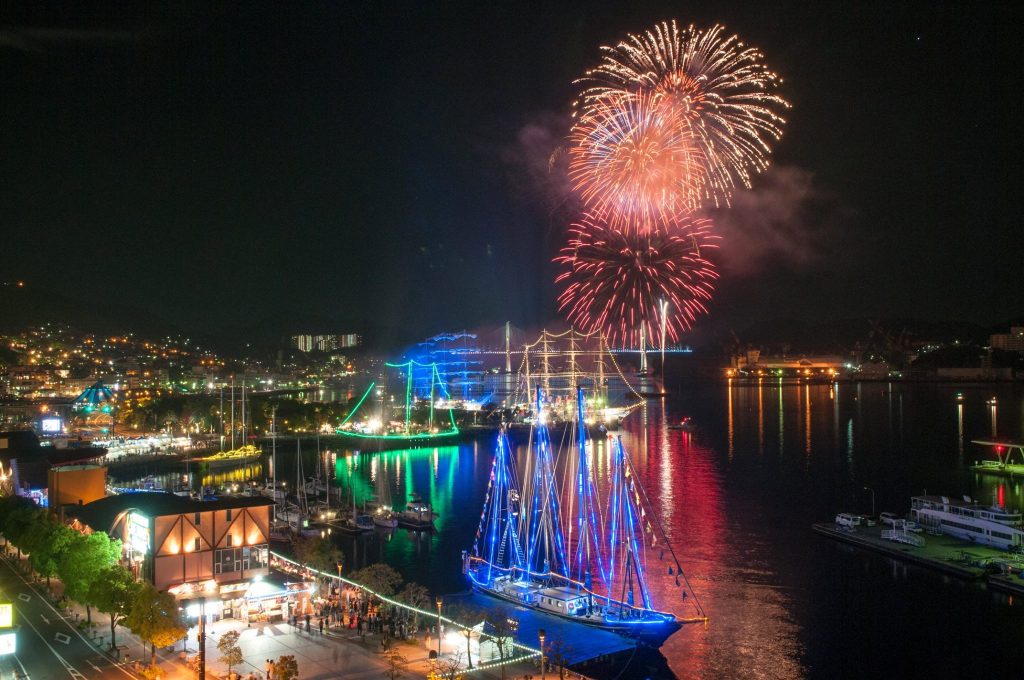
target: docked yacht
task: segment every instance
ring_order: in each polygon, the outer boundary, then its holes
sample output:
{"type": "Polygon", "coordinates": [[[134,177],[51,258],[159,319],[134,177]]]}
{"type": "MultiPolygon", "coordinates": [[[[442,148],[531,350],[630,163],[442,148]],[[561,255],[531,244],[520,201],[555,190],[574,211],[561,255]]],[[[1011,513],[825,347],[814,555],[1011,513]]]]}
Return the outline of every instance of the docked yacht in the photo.
{"type": "Polygon", "coordinates": [[[1005,549],[1020,549],[1024,544],[1024,532],[1021,513],[1017,511],[1010,512],[995,504],[990,507],[981,507],[968,496],[964,496],[962,501],[944,496],[916,496],[911,498],[911,517],[927,530],[951,535],[961,539],[1005,549]]]}

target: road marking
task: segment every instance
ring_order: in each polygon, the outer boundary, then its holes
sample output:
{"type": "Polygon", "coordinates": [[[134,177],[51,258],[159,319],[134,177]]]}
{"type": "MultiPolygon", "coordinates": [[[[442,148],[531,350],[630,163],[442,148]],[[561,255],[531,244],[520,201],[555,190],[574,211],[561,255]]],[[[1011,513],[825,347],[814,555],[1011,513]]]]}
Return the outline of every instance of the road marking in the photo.
{"type": "Polygon", "coordinates": [[[28,595],[24,593],[22,593],[18,595],[18,599],[24,602],[28,602],[31,600],[31,596],[28,595]]]}
{"type": "Polygon", "coordinates": [[[50,624],[50,620],[44,615],[41,613],[40,612],[40,617],[46,624],[50,624]]]}
{"type": "Polygon", "coordinates": [[[55,639],[59,642],[66,645],[70,644],[70,638],[67,634],[61,633],[55,633],[55,639]]]}
{"type": "Polygon", "coordinates": [[[102,669],[91,661],[87,661],[88,664],[93,667],[96,671],[101,672],[102,672],[102,669]]]}
{"type": "Polygon", "coordinates": [[[24,617],[24,620],[50,650],[58,661],[60,662],[71,676],[77,680],[84,677],[81,673],[72,667],[66,659],[58,653],[56,649],[43,637],[29,618],[24,617]]]}
{"type": "MultiPolygon", "coordinates": [[[[64,663],[66,668],[73,678],[86,678],[80,672],[72,668],[41,635],[28,618],[25,618],[26,622],[36,633],[58,658],[64,663]]],[[[20,574],[13,568],[8,560],[2,560],[9,571],[32,591],[38,593],[25,577],[20,574]]],[[[92,643],[78,630],[72,627],[65,620],[64,623],[71,630],[90,648],[95,649],[92,643]]],[[[113,667],[116,668],[129,678],[136,678],[135,675],[116,663],[113,667]]],[[[53,605],[44,598],[40,600],[55,613],[59,616],[59,613],[53,605]]],[[[25,597],[24,601],[27,602],[32,598],[27,595],[23,594],[18,597],[25,597]]]]}

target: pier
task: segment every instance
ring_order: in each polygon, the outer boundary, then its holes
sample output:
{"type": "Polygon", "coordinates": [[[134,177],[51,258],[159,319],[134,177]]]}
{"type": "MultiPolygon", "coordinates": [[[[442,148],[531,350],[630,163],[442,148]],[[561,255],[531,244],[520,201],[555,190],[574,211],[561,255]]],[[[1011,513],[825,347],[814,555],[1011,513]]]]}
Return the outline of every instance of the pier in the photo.
{"type": "Polygon", "coordinates": [[[970,581],[983,581],[994,589],[1013,594],[1024,595],[1024,556],[1012,554],[992,547],[961,540],[949,535],[924,534],[925,545],[918,547],[881,538],[882,531],[890,527],[882,525],[870,527],[860,526],[853,532],[833,523],[816,523],[811,526],[813,531],[826,537],[970,581]]]}

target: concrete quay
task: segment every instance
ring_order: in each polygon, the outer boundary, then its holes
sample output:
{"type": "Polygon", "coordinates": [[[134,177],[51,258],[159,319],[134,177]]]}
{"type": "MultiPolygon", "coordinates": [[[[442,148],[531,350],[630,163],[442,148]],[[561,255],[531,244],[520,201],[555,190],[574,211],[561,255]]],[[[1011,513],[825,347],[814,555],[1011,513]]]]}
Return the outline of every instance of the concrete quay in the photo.
{"type": "Polygon", "coordinates": [[[922,534],[926,545],[918,547],[883,539],[880,532],[888,527],[881,525],[872,527],[862,526],[852,532],[833,523],[817,523],[812,525],[812,530],[826,537],[954,576],[968,581],[983,581],[994,589],[1014,594],[1024,594],[1024,579],[1020,578],[1024,571],[1024,558],[993,547],[981,545],[946,535],[922,534]]]}

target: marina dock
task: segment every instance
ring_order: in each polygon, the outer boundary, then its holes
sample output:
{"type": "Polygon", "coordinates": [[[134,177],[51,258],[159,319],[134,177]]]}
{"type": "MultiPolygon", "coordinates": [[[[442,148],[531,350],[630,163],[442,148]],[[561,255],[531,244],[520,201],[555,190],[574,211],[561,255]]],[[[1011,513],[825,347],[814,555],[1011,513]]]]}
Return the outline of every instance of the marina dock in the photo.
{"type": "Polygon", "coordinates": [[[948,535],[922,534],[926,545],[918,547],[883,539],[880,534],[887,526],[859,527],[854,531],[849,531],[833,523],[817,523],[812,525],[813,531],[826,537],[954,576],[968,581],[985,581],[991,588],[1014,594],[1024,594],[1024,580],[1020,576],[1024,571],[1024,557],[991,547],[960,540],[948,535]]]}
{"type": "Polygon", "coordinates": [[[986,461],[981,463],[969,466],[969,469],[977,473],[1009,478],[1010,479],[1024,479],[1024,464],[1000,464],[994,461],[986,461]]]}

